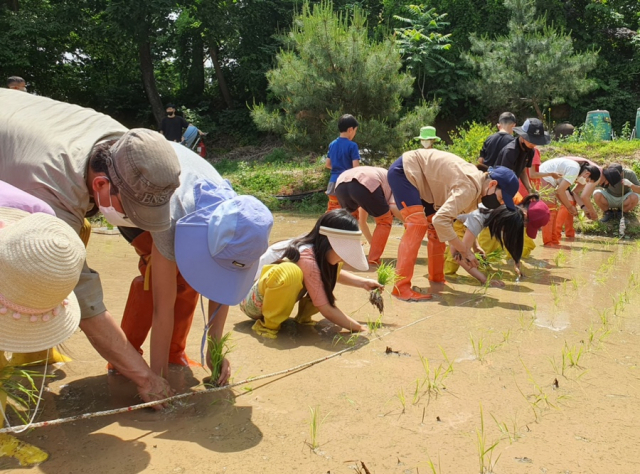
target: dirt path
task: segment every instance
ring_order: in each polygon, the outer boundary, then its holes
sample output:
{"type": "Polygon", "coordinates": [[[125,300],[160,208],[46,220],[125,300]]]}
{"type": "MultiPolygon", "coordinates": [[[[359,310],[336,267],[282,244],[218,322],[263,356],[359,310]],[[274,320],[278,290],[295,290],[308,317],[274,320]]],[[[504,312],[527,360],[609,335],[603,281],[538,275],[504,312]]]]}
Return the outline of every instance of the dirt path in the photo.
{"type": "MultiPolygon", "coordinates": [[[[356,350],[292,375],[246,385],[241,389],[194,397],[164,413],[144,411],[35,430],[20,437],[50,452],[50,460],[31,471],[47,473],[358,473],[430,473],[429,459],[441,474],[477,473],[490,471],[490,457],[496,462],[494,473],[637,473],[639,410],[640,323],[634,309],[639,303],[640,278],[631,275],[640,260],[640,250],[635,244],[577,240],[559,251],[538,247],[526,265],[528,278],[516,285],[509,266],[503,265],[507,288],[484,290],[460,270],[440,299],[425,303],[402,303],[387,297],[381,340],[338,340],[335,327],[323,320],[314,327],[299,326],[290,320],[275,341],[261,339],[251,332],[251,322],[236,308],[232,307],[227,324],[235,345],[230,357],[236,381],[286,368],[339,351],[352,344],[364,344],[356,350]],[[310,406],[319,410],[318,449],[310,449],[310,406]],[[483,442],[486,450],[497,442],[496,447],[482,458],[477,452],[483,442]]],[[[120,376],[106,376],[105,363],[78,332],[64,347],[74,360],[57,372],[58,377],[49,383],[40,420],[135,404],[135,388],[120,376]]],[[[122,313],[130,281],[136,273],[135,252],[119,237],[94,235],[89,246],[89,262],[101,274],[108,306],[116,316],[122,313]]],[[[377,318],[364,291],[337,287],[338,305],[361,321],[377,318]]],[[[279,240],[312,228],[313,219],[278,214],[272,240],[279,240]]],[[[185,391],[193,388],[208,374],[203,370],[176,370],[170,374],[173,385],[185,391]]],[[[202,316],[197,313],[189,340],[189,356],[198,358],[202,316]]],[[[425,242],[414,283],[426,287],[425,242]]],[[[394,257],[402,228],[395,226],[385,256],[394,257]]],[[[2,458],[0,470],[20,472],[15,462],[2,458]]]]}

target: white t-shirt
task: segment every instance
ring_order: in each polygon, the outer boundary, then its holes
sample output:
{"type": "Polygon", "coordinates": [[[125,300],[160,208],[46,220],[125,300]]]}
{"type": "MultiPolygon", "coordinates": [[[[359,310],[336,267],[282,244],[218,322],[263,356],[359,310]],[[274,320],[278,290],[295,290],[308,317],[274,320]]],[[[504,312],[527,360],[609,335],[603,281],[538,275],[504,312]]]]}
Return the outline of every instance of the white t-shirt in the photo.
{"type": "Polygon", "coordinates": [[[542,173],[559,173],[563,177],[559,179],[555,179],[551,177],[547,177],[541,178],[553,187],[558,187],[563,180],[567,181],[572,185],[576,180],[580,171],[580,164],[576,161],[564,158],[555,158],[543,162],[538,170],[542,173]]]}

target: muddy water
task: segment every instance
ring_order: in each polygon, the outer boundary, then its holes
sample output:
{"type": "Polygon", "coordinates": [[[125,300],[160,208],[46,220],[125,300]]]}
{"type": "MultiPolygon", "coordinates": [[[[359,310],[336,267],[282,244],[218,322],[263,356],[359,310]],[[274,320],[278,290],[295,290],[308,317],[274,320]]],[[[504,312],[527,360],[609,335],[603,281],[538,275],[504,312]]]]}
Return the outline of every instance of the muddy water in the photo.
{"type": "MultiPolygon", "coordinates": [[[[481,467],[478,439],[484,439],[485,449],[498,442],[491,452],[497,473],[638,473],[638,459],[640,328],[636,309],[640,303],[640,279],[636,281],[640,250],[634,243],[579,239],[564,244],[561,250],[537,248],[525,265],[527,278],[516,284],[509,266],[502,265],[507,288],[485,290],[459,270],[439,299],[424,303],[405,303],[386,298],[387,311],[377,335],[355,341],[358,349],[284,377],[251,383],[233,391],[194,397],[164,413],[141,411],[36,430],[20,437],[50,452],[50,460],[33,470],[46,473],[156,472],[161,473],[363,473],[362,462],[371,473],[432,473],[429,462],[441,473],[478,473],[481,467]],[[317,432],[318,449],[310,450],[310,407],[317,407],[322,421],[317,432]]],[[[225,328],[233,333],[234,349],[230,356],[236,382],[291,367],[343,350],[350,342],[336,337],[336,328],[322,320],[314,328],[287,322],[277,340],[264,340],[252,334],[250,321],[233,307],[225,328]]],[[[78,331],[64,347],[74,360],[63,367],[49,384],[40,419],[45,420],[136,403],[134,387],[120,376],[106,376],[105,363],[78,331]]],[[[137,274],[135,254],[122,238],[95,234],[89,246],[89,262],[101,273],[107,305],[116,317],[121,314],[131,278],[137,274]]],[[[363,290],[337,287],[338,305],[361,321],[377,318],[363,290]]],[[[276,215],[273,241],[299,234],[312,228],[314,219],[289,215],[276,215]]],[[[170,375],[175,388],[193,390],[207,372],[174,369],[170,375]]],[[[189,343],[189,355],[197,359],[202,324],[197,313],[189,343]]],[[[415,285],[426,286],[426,242],[414,278],[415,285]]],[[[385,257],[394,258],[402,228],[394,226],[385,257]]],[[[20,471],[12,460],[0,459],[0,469],[20,471]]],[[[490,454],[482,459],[489,473],[490,454]]]]}

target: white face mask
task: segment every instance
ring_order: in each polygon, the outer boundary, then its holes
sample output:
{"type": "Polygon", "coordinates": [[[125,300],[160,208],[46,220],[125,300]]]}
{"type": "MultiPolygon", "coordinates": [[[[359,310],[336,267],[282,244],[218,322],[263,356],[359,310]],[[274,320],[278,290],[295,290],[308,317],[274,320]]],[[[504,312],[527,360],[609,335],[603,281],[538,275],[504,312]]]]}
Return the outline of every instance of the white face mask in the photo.
{"type": "Polygon", "coordinates": [[[582,176],[577,178],[576,182],[581,185],[585,185],[587,182],[586,178],[582,176]]]}
{"type": "Polygon", "coordinates": [[[110,187],[112,185],[109,185],[109,207],[104,207],[100,205],[99,194],[96,194],[97,203],[100,211],[103,215],[107,222],[113,226],[120,227],[136,227],[131,220],[127,218],[125,214],[118,211],[113,207],[111,198],[110,187]]]}

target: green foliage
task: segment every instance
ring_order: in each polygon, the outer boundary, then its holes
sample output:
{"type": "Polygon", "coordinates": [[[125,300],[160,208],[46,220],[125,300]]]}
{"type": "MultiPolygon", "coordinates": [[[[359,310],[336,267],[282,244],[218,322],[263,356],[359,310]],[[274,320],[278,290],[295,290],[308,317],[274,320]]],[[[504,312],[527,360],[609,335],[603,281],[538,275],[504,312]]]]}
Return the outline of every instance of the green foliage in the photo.
{"type": "Polygon", "coordinates": [[[544,119],[541,110],[545,105],[565,102],[585,94],[594,89],[596,85],[593,80],[586,78],[586,74],[595,68],[597,59],[597,51],[575,52],[571,36],[562,30],[546,25],[546,17],[536,17],[536,8],[533,0],[505,0],[505,6],[510,10],[509,35],[493,38],[470,35],[471,51],[462,55],[478,74],[477,78],[470,81],[469,88],[482,101],[492,107],[497,107],[518,104],[523,100],[531,103],[539,118],[544,119]]]}
{"type": "Polygon", "coordinates": [[[412,76],[400,72],[401,64],[400,56],[393,41],[388,39],[379,42],[369,39],[365,16],[359,8],[354,8],[352,15],[334,13],[332,3],[323,2],[313,6],[305,3],[300,14],[296,16],[293,26],[285,39],[287,48],[278,53],[276,67],[268,72],[269,89],[276,99],[278,113],[263,106],[253,106],[253,119],[260,130],[282,134],[286,142],[295,148],[319,152],[325,150],[328,143],[337,135],[336,118],[345,113],[350,113],[358,118],[360,125],[357,141],[361,149],[368,150],[374,155],[383,153],[398,142],[396,134],[388,133],[398,121],[401,108],[401,98],[411,93],[412,76]]]}
{"type": "Polygon", "coordinates": [[[551,145],[541,148],[541,154],[545,160],[558,157],[567,156],[580,156],[591,160],[601,165],[613,162],[622,163],[631,168],[640,158],[640,140],[634,140],[630,141],[626,140],[602,141],[595,142],[566,140],[567,141],[553,142],[551,145]]]}
{"type": "Polygon", "coordinates": [[[454,131],[449,134],[451,144],[447,145],[443,143],[437,144],[435,147],[452,153],[472,163],[476,163],[480,155],[480,152],[486,138],[494,132],[490,125],[473,122],[472,123],[459,127],[454,131]]]}
{"type": "Polygon", "coordinates": [[[325,194],[321,192],[312,195],[301,202],[295,203],[279,200],[274,196],[305,193],[305,192],[325,189],[328,181],[328,175],[321,162],[316,161],[302,160],[292,161],[288,152],[281,149],[275,149],[267,156],[263,162],[249,162],[225,160],[215,164],[216,169],[222,176],[230,181],[236,192],[255,196],[267,205],[272,210],[295,207],[298,211],[323,212],[326,208],[327,199],[325,194]]]}
{"type": "Polygon", "coordinates": [[[447,14],[437,14],[434,8],[428,9],[419,5],[409,5],[404,7],[405,16],[394,15],[394,19],[406,26],[395,29],[396,40],[408,70],[415,74],[422,99],[424,100],[425,96],[426,81],[428,77],[438,73],[443,66],[453,66],[452,62],[447,60],[441,53],[451,49],[450,34],[443,34],[439,31],[449,24],[443,20],[447,14]]]}

